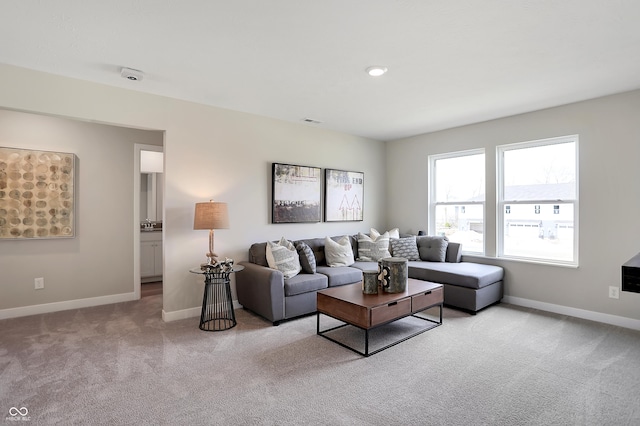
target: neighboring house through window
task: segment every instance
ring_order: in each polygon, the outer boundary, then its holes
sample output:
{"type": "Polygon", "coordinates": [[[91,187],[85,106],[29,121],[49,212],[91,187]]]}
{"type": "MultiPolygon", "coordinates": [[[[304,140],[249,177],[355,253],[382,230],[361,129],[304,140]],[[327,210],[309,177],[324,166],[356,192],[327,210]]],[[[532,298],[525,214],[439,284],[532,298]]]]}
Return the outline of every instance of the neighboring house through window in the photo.
{"type": "Polygon", "coordinates": [[[546,262],[577,265],[578,259],[577,247],[578,199],[578,172],[577,165],[578,135],[530,142],[498,146],[498,227],[498,257],[515,258],[546,262]]]}
{"type": "Polygon", "coordinates": [[[484,150],[474,150],[455,153],[429,156],[429,171],[430,180],[429,197],[429,234],[434,235],[443,235],[448,237],[450,241],[461,243],[463,252],[484,254],[485,157],[484,150]]]}

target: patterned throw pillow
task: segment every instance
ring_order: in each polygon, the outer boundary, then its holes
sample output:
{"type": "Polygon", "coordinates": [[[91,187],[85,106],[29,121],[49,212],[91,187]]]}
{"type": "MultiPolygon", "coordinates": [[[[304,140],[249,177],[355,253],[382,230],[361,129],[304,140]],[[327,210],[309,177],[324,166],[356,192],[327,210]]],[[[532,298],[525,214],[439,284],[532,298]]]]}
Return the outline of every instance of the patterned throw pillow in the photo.
{"type": "Polygon", "coordinates": [[[389,233],[386,232],[374,239],[362,233],[358,233],[358,260],[363,261],[377,261],[382,258],[390,257],[391,255],[389,251],[389,233]]]}
{"type": "Polygon", "coordinates": [[[402,257],[414,261],[420,259],[415,236],[396,239],[390,239],[391,250],[393,257],[402,257]]]}
{"type": "Polygon", "coordinates": [[[285,278],[290,278],[298,274],[301,270],[300,262],[298,253],[292,243],[282,237],[280,241],[276,244],[267,240],[266,255],[267,263],[271,269],[276,269],[282,272],[285,278]]]}
{"type": "Polygon", "coordinates": [[[301,241],[296,244],[296,249],[298,253],[301,266],[303,272],[310,274],[316,273],[316,259],[312,249],[304,242],[301,241]]]}
{"type": "Polygon", "coordinates": [[[350,266],[355,263],[354,258],[353,250],[348,236],[344,236],[336,242],[329,237],[325,237],[325,256],[327,265],[331,267],[350,266]]]}

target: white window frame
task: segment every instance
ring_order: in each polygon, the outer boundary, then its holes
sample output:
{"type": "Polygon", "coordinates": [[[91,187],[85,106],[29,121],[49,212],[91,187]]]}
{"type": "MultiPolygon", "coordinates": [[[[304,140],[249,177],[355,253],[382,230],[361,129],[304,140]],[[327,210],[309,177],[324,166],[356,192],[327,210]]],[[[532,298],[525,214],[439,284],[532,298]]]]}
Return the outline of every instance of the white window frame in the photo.
{"type": "MultiPolygon", "coordinates": [[[[429,235],[435,235],[436,231],[436,222],[435,218],[437,206],[456,205],[464,204],[467,205],[481,205],[483,214],[483,234],[486,235],[486,187],[485,190],[485,198],[483,202],[475,201],[464,201],[442,202],[436,202],[437,198],[436,189],[436,161],[446,159],[484,154],[485,156],[485,166],[484,177],[486,186],[486,155],[484,147],[476,149],[432,155],[428,155],[428,174],[429,178],[428,195],[428,229],[429,235]]],[[[466,252],[463,244],[462,247],[462,252],[467,253],[471,255],[484,256],[486,252],[486,238],[483,238],[482,252],[466,252]]]]}
{"type": "Polygon", "coordinates": [[[497,187],[496,196],[497,203],[496,216],[497,258],[527,261],[537,263],[571,266],[577,267],[579,263],[578,249],[579,243],[579,156],[579,134],[559,137],[496,146],[496,166],[497,170],[496,183],[497,187]],[[575,199],[567,199],[517,200],[504,200],[504,155],[506,151],[552,145],[571,142],[575,143],[575,176],[576,182],[575,199]],[[506,205],[514,206],[520,204],[552,205],[573,204],[573,259],[569,261],[551,259],[531,258],[504,254],[504,244],[505,226],[503,213],[506,205]]]}

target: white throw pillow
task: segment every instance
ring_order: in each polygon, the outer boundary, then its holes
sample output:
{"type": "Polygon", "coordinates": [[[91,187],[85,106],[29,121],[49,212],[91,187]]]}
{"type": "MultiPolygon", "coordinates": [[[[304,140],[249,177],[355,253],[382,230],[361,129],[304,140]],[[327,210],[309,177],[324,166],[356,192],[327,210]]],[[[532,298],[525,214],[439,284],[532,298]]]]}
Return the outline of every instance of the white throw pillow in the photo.
{"type": "MultiPolygon", "coordinates": [[[[387,230],[390,239],[394,238],[396,239],[400,238],[399,233],[399,228],[394,228],[388,231],[387,230]]],[[[370,228],[370,235],[373,240],[377,239],[381,234],[374,228],[370,228]]]]}
{"type": "Polygon", "coordinates": [[[266,254],[266,259],[270,268],[278,270],[282,272],[285,278],[290,278],[296,275],[301,271],[301,267],[298,253],[293,244],[283,237],[277,244],[269,241],[267,241],[266,254]]]}
{"type": "Polygon", "coordinates": [[[336,242],[327,236],[325,239],[325,257],[327,265],[331,267],[350,266],[355,263],[353,250],[348,236],[343,236],[336,242]]]}
{"type": "Polygon", "coordinates": [[[383,258],[391,257],[389,250],[389,233],[386,232],[374,239],[362,233],[358,233],[358,261],[377,261],[383,258]]]}

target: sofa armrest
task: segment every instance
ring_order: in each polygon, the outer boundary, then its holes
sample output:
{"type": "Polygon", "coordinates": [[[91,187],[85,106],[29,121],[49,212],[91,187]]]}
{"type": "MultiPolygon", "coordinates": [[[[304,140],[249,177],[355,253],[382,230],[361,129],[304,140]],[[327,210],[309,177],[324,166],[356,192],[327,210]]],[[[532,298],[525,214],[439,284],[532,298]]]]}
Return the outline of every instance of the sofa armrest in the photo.
{"type": "Polygon", "coordinates": [[[246,261],[239,262],[245,269],[235,274],[236,290],[239,304],[252,311],[275,323],[284,319],[285,312],[284,299],[284,278],[282,272],[246,261]]]}
{"type": "Polygon", "coordinates": [[[446,257],[445,262],[453,263],[457,263],[461,262],[462,258],[461,244],[449,241],[448,243],[446,257]]]}

